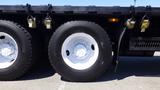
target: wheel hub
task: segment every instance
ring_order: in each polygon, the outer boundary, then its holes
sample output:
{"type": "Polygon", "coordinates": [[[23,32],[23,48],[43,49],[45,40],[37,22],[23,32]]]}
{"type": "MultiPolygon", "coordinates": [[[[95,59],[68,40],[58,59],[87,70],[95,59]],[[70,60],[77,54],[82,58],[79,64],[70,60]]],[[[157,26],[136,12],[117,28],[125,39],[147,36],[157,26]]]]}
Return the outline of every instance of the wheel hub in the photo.
{"type": "Polygon", "coordinates": [[[6,45],[2,45],[2,46],[0,46],[0,47],[3,47],[3,48],[0,49],[0,53],[2,56],[6,57],[12,54],[13,54],[13,51],[12,48],[14,48],[6,44],[6,45]],[[3,46],[4,46],[4,47],[3,46]]]}
{"type": "Polygon", "coordinates": [[[64,42],[62,46],[61,53],[63,59],[65,63],[69,66],[74,69],[81,70],[87,69],[88,68],[92,66],[96,61],[98,57],[99,53],[99,49],[98,45],[96,41],[91,35],[84,33],[76,33],[71,35],[64,41],[64,42]]]}
{"type": "Polygon", "coordinates": [[[14,63],[17,58],[18,54],[18,46],[16,42],[9,34],[2,32],[0,32],[0,38],[1,36],[0,41],[0,69],[6,68],[10,66],[14,63]]]}
{"type": "Polygon", "coordinates": [[[85,56],[86,56],[87,52],[87,50],[85,46],[81,44],[77,44],[79,45],[76,45],[74,49],[74,55],[75,53],[76,57],[81,58],[85,56]]]}

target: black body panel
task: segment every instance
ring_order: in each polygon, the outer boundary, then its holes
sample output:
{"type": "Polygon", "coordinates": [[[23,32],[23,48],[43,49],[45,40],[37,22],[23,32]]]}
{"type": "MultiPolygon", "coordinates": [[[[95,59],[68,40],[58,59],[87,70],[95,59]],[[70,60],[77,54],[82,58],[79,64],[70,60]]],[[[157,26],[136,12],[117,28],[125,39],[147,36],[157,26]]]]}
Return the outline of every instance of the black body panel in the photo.
{"type": "MultiPolygon", "coordinates": [[[[134,17],[136,20],[136,24],[134,29],[132,30],[127,30],[122,40],[120,52],[120,55],[127,55],[128,52],[131,52],[135,50],[132,46],[129,39],[134,38],[140,37],[149,38],[160,37],[160,24],[159,26],[160,20],[160,8],[147,6],[148,7],[132,7],[134,6],[128,7],[122,7],[118,6],[110,7],[88,6],[50,6],[45,6],[17,5],[12,5],[14,6],[8,5],[0,5],[0,19],[4,19],[9,20],[16,22],[20,24],[27,29],[30,33],[34,33],[34,32],[38,33],[40,39],[45,39],[41,41],[47,42],[46,48],[48,44],[48,41],[50,37],[54,31],[56,29],[61,25],[65,23],[65,22],[78,20],[85,21],[89,21],[94,22],[98,24],[103,28],[105,29],[109,36],[112,42],[113,48],[113,50],[117,51],[117,43],[119,39],[119,37],[125,26],[124,23],[125,25],[126,20],[130,18],[134,15],[134,17]],[[142,18],[146,13],[147,13],[150,19],[150,27],[143,33],[140,32],[140,25],[142,18]],[[52,30],[46,30],[43,24],[43,21],[47,14],[48,12],[54,21],[52,30]],[[29,29],[27,23],[27,17],[30,15],[36,17],[37,21],[37,26],[36,30],[29,29]],[[108,21],[108,19],[113,17],[118,18],[120,22],[114,23],[112,23],[108,21]]],[[[148,51],[141,48],[137,49],[136,47],[136,51],[144,52],[148,51]]],[[[147,50],[150,51],[156,51],[156,49],[151,49],[151,48],[147,50]]]]}

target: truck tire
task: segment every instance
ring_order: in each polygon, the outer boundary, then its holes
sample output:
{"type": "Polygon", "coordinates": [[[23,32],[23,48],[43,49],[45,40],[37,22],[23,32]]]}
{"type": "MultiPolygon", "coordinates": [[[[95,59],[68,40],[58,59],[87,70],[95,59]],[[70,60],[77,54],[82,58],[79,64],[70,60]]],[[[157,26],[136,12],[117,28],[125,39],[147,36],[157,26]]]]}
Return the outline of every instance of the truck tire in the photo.
{"type": "Polygon", "coordinates": [[[24,74],[31,66],[33,62],[32,59],[32,51],[31,36],[24,28],[17,24],[13,22],[4,20],[0,20],[0,80],[12,80],[16,79],[24,74]]]}
{"type": "Polygon", "coordinates": [[[112,61],[112,49],[110,40],[106,32],[98,25],[94,23],[86,21],[72,21],[66,23],[62,25],[55,31],[50,40],[48,50],[50,61],[55,70],[66,80],[71,81],[92,81],[96,79],[102,75],[108,68],[112,61]]]}

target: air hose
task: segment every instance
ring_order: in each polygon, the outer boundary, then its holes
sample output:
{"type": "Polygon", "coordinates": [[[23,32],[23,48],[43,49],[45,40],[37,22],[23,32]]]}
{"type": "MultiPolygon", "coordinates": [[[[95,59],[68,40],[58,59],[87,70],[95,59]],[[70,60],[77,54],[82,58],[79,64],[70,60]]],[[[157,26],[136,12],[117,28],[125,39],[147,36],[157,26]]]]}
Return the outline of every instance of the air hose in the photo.
{"type": "Polygon", "coordinates": [[[123,28],[121,33],[119,37],[117,49],[116,57],[116,61],[115,72],[116,72],[118,67],[119,61],[119,56],[120,52],[119,54],[120,51],[121,43],[125,33],[127,29],[133,29],[135,25],[135,21],[136,22],[133,18],[129,18],[131,19],[127,19],[127,21],[125,23],[125,27],[123,28]]]}

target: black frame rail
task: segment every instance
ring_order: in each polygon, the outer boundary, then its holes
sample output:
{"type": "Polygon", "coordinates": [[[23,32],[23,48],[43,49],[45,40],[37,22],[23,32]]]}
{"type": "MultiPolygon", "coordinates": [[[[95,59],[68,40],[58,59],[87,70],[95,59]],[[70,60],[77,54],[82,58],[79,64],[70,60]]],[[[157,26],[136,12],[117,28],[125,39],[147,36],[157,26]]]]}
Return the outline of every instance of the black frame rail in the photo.
{"type": "MultiPolygon", "coordinates": [[[[95,14],[99,14],[116,15],[129,15],[130,13],[130,7],[122,7],[118,6],[108,7],[90,6],[54,6],[50,5],[49,3],[49,5],[39,6],[32,6],[28,4],[26,5],[0,5],[0,14],[3,13],[28,13],[28,7],[29,9],[29,10],[33,12],[35,14],[40,14],[47,13],[48,10],[50,6],[51,6],[50,10],[52,13],[63,14],[69,12],[75,14],[86,14],[90,13],[95,14]]],[[[144,13],[146,12],[146,7],[135,7],[135,14],[144,13]]],[[[151,14],[154,15],[160,15],[160,8],[156,7],[149,8],[152,9],[151,14]]]]}

